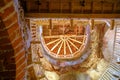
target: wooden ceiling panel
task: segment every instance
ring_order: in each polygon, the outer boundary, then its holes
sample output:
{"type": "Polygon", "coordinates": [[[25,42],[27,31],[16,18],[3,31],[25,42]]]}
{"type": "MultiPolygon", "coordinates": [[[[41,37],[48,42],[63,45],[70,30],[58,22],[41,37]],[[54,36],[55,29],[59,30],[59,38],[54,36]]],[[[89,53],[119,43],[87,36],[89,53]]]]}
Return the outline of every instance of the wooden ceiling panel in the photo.
{"type": "Polygon", "coordinates": [[[96,10],[101,10],[102,8],[102,7],[101,3],[95,2],[93,4],[93,9],[96,10]]]}
{"type": "Polygon", "coordinates": [[[52,8],[54,10],[55,9],[59,9],[60,8],[60,4],[57,2],[55,3],[51,3],[51,7],[50,5],[52,11],[52,8]]]}
{"type": "Polygon", "coordinates": [[[119,3],[120,5],[120,0],[20,0],[21,2],[21,7],[22,5],[24,10],[26,10],[23,12],[28,13],[48,13],[46,14],[51,13],[62,13],[64,14],[65,13],[74,15],[72,14],[111,14],[115,13],[116,14],[120,14],[120,8],[119,3]]]}

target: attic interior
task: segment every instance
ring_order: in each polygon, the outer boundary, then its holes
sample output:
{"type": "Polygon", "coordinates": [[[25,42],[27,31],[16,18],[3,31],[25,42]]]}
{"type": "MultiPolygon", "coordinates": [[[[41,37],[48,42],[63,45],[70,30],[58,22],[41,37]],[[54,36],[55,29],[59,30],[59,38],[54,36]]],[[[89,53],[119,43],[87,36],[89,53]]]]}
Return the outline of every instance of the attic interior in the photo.
{"type": "Polygon", "coordinates": [[[0,2],[0,59],[0,80],[120,80],[120,8],[119,3],[120,5],[120,0],[4,0],[0,2]]]}

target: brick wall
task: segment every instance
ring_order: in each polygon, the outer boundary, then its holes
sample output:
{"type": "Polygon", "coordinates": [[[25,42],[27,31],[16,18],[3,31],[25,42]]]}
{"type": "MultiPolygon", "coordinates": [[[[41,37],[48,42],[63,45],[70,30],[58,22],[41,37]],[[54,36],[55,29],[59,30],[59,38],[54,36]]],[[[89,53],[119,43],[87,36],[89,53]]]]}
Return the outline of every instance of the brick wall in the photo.
{"type": "Polygon", "coordinates": [[[24,40],[23,40],[21,32],[20,27],[18,24],[18,21],[17,14],[14,8],[14,4],[13,0],[0,0],[0,80],[24,80],[26,69],[25,70],[26,66],[26,60],[25,51],[24,40]]]}

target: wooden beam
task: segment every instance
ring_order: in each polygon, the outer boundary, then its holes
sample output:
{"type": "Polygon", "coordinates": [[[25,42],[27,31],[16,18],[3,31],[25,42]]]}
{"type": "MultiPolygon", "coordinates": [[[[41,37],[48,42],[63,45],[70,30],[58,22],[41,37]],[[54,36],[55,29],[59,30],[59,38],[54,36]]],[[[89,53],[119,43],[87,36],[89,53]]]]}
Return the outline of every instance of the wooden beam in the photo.
{"type": "Polygon", "coordinates": [[[73,19],[70,19],[71,28],[74,29],[73,23],[73,19]]]}
{"type": "Polygon", "coordinates": [[[113,30],[114,28],[115,21],[113,20],[111,20],[111,23],[110,30],[113,30]]]}
{"type": "Polygon", "coordinates": [[[91,19],[91,30],[95,29],[94,28],[94,19],[91,19]]]}
{"type": "Polygon", "coordinates": [[[70,13],[72,14],[69,14],[65,13],[67,14],[57,13],[25,13],[25,17],[28,18],[88,18],[86,19],[91,18],[120,18],[120,14],[74,14],[70,13]]]}

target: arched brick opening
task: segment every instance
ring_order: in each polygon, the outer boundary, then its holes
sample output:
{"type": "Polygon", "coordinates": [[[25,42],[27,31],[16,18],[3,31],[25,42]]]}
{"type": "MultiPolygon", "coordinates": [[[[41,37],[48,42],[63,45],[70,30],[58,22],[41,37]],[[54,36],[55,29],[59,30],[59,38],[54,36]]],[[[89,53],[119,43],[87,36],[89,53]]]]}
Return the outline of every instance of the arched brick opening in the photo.
{"type": "Polygon", "coordinates": [[[18,25],[18,21],[17,14],[14,7],[14,1],[12,0],[0,0],[0,80],[15,80],[13,79],[20,80],[24,80],[26,71],[26,64],[25,47],[23,38],[21,32],[20,26],[18,25]]]}

